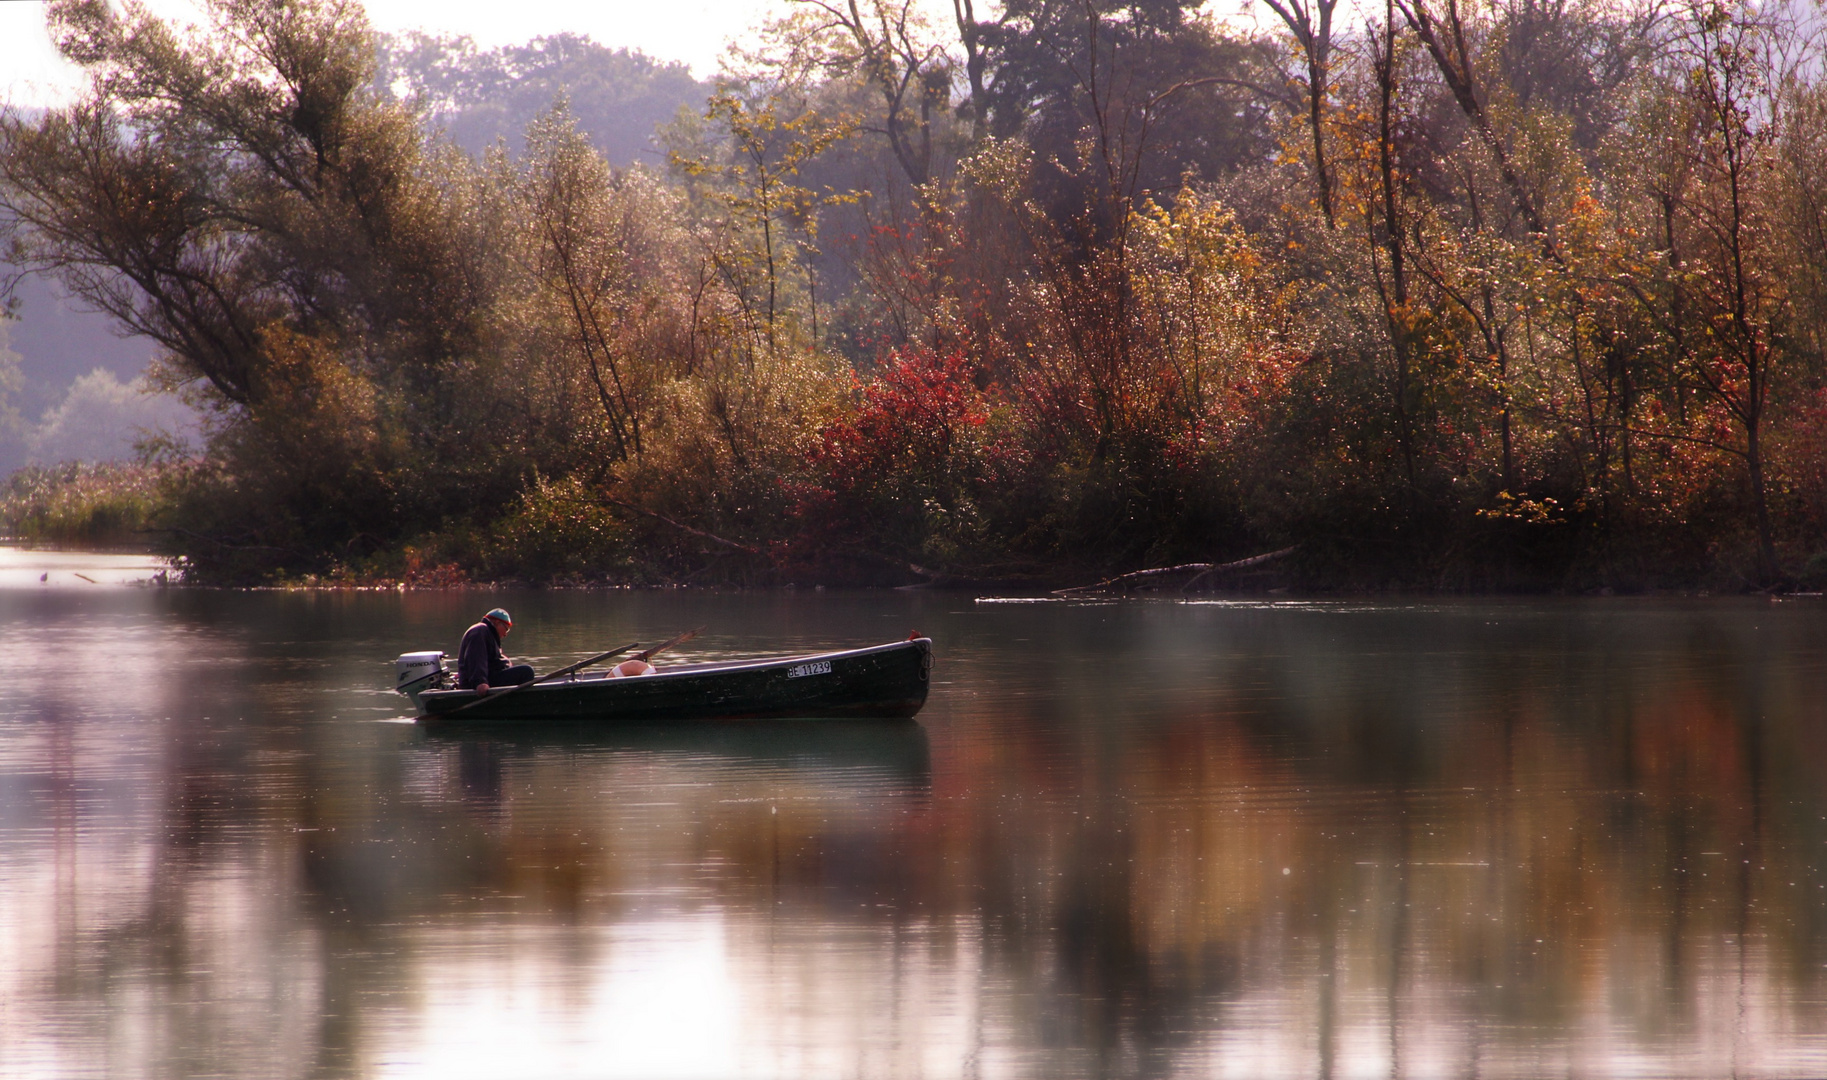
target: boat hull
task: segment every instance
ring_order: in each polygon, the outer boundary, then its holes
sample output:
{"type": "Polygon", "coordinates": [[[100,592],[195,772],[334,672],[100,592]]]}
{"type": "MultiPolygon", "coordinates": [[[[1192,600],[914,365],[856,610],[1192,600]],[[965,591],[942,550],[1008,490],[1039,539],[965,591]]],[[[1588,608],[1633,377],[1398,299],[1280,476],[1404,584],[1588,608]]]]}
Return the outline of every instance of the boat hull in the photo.
{"type": "Polygon", "coordinates": [[[922,638],[871,648],[746,663],[687,665],[631,678],[611,678],[592,672],[508,692],[495,691],[477,705],[474,691],[429,690],[414,697],[427,725],[526,719],[630,723],[675,721],[810,718],[905,718],[914,716],[925,702],[930,681],[931,640],[922,638]]]}

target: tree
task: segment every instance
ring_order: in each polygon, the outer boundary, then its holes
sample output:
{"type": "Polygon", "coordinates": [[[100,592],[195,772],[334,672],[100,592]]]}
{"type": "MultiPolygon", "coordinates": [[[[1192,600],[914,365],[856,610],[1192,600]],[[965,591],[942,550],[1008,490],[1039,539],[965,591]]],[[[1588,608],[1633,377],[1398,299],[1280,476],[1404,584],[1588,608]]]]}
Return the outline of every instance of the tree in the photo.
{"type": "Polygon", "coordinates": [[[935,139],[952,107],[953,60],[909,0],[794,0],[796,11],[770,27],[770,33],[790,55],[778,61],[788,67],[815,67],[826,79],[854,80],[866,85],[879,100],[880,126],[869,129],[885,139],[909,184],[918,189],[934,178],[935,139]]]}
{"type": "Polygon", "coordinates": [[[1339,0],[1265,0],[1288,29],[1302,53],[1308,101],[1308,124],[1312,139],[1314,177],[1322,213],[1328,227],[1336,227],[1331,178],[1326,161],[1324,138],[1324,109],[1329,83],[1329,69],[1332,47],[1332,20],[1339,0]]]}
{"type": "Polygon", "coordinates": [[[512,461],[479,462],[450,452],[467,441],[496,403],[488,393],[450,394],[441,389],[463,370],[476,391],[484,381],[493,279],[483,272],[487,222],[474,203],[474,179],[462,162],[428,149],[415,114],[375,92],[373,42],[358,10],[331,0],[224,0],[211,6],[211,30],[184,36],[136,5],[118,13],[103,0],[63,0],[50,9],[61,49],[95,77],[91,97],[31,119],[10,114],[0,121],[0,203],[18,228],[11,256],[19,265],[56,274],[82,299],[163,347],[167,382],[202,381],[222,418],[222,462],[236,461],[213,495],[241,506],[233,539],[218,534],[221,552],[253,544],[297,558],[364,537],[393,536],[405,519],[452,497],[451,459],[472,476],[463,498],[485,497],[512,461]]]}
{"type": "Polygon", "coordinates": [[[626,225],[613,204],[613,181],[606,162],[588,143],[567,113],[555,109],[529,128],[524,200],[538,235],[534,268],[535,279],[557,295],[557,305],[568,314],[569,339],[582,359],[612,438],[614,455],[622,461],[642,453],[642,421],[633,367],[622,353],[618,324],[638,307],[626,225]]]}
{"type": "MultiPolygon", "coordinates": [[[[828,118],[791,100],[793,94],[761,86],[746,94],[729,85],[712,95],[704,117],[728,134],[726,152],[673,153],[674,164],[688,177],[709,181],[706,197],[725,208],[727,225],[738,234],[753,234],[756,250],[739,241],[718,254],[718,263],[728,281],[744,298],[759,299],[759,324],[770,354],[779,350],[782,279],[816,240],[819,209],[855,197],[848,192],[817,192],[796,183],[802,169],[815,157],[853,133],[855,123],[848,117],[828,118]],[[759,297],[754,297],[753,269],[760,269],[759,297]]],[[[814,329],[817,321],[816,293],[808,301],[814,329]]]]}
{"type": "Polygon", "coordinates": [[[977,25],[995,78],[984,89],[989,133],[1006,138],[1019,136],[1036,152],[1036,192],[1054,216],[1077,231],[1088,251],[1120,231],[1145,197],[1176,192],[1187,175],[1208,181],[1273,152],[1268,121],[1272,111],[1290,104],[1262,75],[1272,70],[1266,43],[1240,40],[1222,34],[1183,0],[1113,3],[1108,0],[1022,0],[1008,4],[1000,21],[977,25]]]}
{"type": "Polygon", "coordinates": [[[1680,89],[1675,149],[1662,174],[1649,177],[1664,213],[1666,256],[1659,290],[1642,294],[1670,342],[1670,376],[1677,388],[1713,406],[1730,427],[1691,434],[1661,430],[1663,436],[1693,439],[1738,457],[1744,465],[1757,553],[1757,577],[1768,584],[1779,575],[1769,488],[1767,434],[1772,392],[1783,368],[1782,337],[1793,307],[1780,245],[1772,231],[1780,164],[1774,134],[1781,120],[1772,84],[1771,28],[1746,8],[1723,0],[1701,0],[1687,8],[1673,75],[1680,89]]]}
{"type": "Polygon", "coordinates": [[[525,130],[558,100],[564,99],[578,126],[612,165],[625,166],[642,161],[657,165],[664,159],[655,129],[673,121],[681,109],[699,109],[710,90],[681,63],[658,61],[637,51],[609,48],[580,35],[567,33],[535,38],[526,44],[480,50],[470,38],[411,33],[382,39],[376,80],[384,89],[404,95],[464,148],[479,156],[500,140],[518,149],[525,130]]]}

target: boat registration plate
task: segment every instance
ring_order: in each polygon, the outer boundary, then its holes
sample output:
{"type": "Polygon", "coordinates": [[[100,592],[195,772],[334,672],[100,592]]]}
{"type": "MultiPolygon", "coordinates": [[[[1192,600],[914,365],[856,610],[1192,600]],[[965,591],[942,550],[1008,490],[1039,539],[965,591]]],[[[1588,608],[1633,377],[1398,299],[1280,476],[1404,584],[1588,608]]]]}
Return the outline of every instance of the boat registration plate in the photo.
{"type": "Polygon", "coordinates": [[[832,669],[831,661],[815,661],[794,666],[788,669],[787,678],[796,678],[830,673],[832,669]]]}

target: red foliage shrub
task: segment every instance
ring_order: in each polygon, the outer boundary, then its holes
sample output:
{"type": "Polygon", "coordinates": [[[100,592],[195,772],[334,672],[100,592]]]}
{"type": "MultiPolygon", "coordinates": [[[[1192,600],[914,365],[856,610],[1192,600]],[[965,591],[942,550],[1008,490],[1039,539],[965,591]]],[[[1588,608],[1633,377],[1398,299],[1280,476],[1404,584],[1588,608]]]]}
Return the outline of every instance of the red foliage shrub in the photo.
{"type": "Polygon", "coordinates": [[[980,472],[979,430],[989,417],[989,405],[972,362],[960,351],[941,352],[909,346],[889,354],[871,378],[857,380],[855,411],[819,429],[808,476],[796,486],[796,513],[801,525],[799,539],[781,554],[789,561],[816,562],[843,551],[898,560],[917,553],[940,523],[933,520],[957,509],[980,472]]]}
{"type": "Polygon", "coordinates": [[[853,416],[822,428],[816,459],[834,492],[854,494],[892,485],[917,485],[953,475],[961,435],[983,424],[989,415],[982,393],[975,384],[972,364],[960,351],[939,354],[923,348],[906,348],[891,354],[872,380],[859,383],[860,405],[853,416]]]}

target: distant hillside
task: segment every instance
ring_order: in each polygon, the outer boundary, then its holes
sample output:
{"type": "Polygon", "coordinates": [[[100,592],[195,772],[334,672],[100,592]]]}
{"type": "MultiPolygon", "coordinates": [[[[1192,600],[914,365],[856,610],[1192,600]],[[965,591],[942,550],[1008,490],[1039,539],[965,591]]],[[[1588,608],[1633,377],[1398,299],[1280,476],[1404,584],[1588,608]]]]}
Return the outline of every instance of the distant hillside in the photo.
{"type": "Polygon", "coordinates": [[[26,464],[28,460],[103,459],[128,457],[141,427],[188,427],[185,410],[170,398],[141,400],[136,381],[157,348],[144,338],[118,336],[109,317],[84,310],[46,279],[28,276],[16,288],[17,319],[0,323],[0,353],[9,350],[16,358],[20,382],[7,403],[17,410],[19,424],[0,427],[0,476],[26,464]]]}
{"type": "MultiPolygon", "coordinates": [[[[110,317],[85,310],[47,276],[29,275],[15,281],[16,267],[0,258],[0,289],[12,282],[11,294],[0,291],[0,301],[13,300],[12,318],[0,318],[0,354],[9,349],[17,357],[19,384],[7,400],[0,403],[0,414],[8,404],[31,424],[47,410],[58,406],[76,380],[100,368],[127,382],[140,375],[157,348],[147,339],[119,336],[110,317]]],[[[0,430],[0,473],[18,466],[13,457],[18,447],[0,430]]],[[[23,122],[35,123],[44,115],[40,109],[19,109],[15,115],[23,122]]]]}
{"type": "MultiPolygon", "coordinates": [[[[118,336],[110,317],[85,310],[47,279],[34,275],[21,280],[15,292],[17,321],[6,322],[7,345],[20,357],[21,388],[13,402],[28,418],[57,403],[74,380],[100,367],[127,381],[140,374],[157,349],[148,339],[118,336]]],[[[11,269],[0,265],[0,275],[11,269]]]]}
{"type": "Polygon", "coordinates": [[[564,95],[582,130],[614,166],[663,161],[654,129],[672,120],[681,108],[699,110],[708,92],[683,63],[664,63],[625,48],[612,49],[575,33],[538,38],[526,44],[479,51],[470,38],[413,34],[383,38],[378,81],[394,93],[423,100],[433,122],[442,126],[460,146],[477,155],[501,138],[516,152],[527,124],[564,95]]]}

